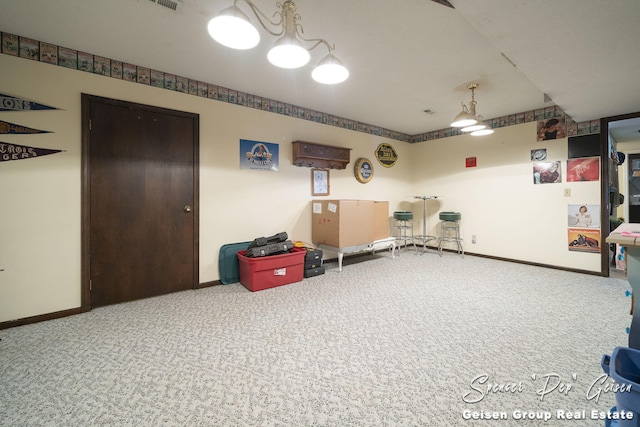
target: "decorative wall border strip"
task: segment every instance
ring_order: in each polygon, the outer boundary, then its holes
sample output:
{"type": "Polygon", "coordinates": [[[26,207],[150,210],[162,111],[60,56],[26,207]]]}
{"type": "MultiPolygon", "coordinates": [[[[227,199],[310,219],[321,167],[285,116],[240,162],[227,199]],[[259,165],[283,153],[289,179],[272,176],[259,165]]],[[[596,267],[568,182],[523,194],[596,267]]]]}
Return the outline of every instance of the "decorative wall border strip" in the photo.
{"type": "MultiPolygon", "coordinates": [[[[548,107],[509,115],[491,119],[483,120],[493,129],[535,121],[544,120],[556,117],[564,117],[566,124],[566,133],[567,137],[600,133],[600,120],[595,120],[580,122],[574,122],[559,106],[550,106],[548,107]]],[[[413,135],[411,142],[414,143],[444,138],[464,134],[457,128],[447,128],[439,130],[413,135]]]]}
{"type": "MultiPolygon", "coordinates": [[[[298,106],[216,85],[165,72],[64,47],[1,31],[1,53],[8,55],[41,62],[127,81],[206,98],[320,123],[410,143],[414,143],[444,138],[463,134],[456,128],[449,128],[412,135],[298,106]]],[[[567,136],[582,135],[600,133],[600,120],[595,120],[576,123],[557,106],[550,107],[485,120],[493,129],[555,117],[565,116],[567,126],[567,136]]]]}

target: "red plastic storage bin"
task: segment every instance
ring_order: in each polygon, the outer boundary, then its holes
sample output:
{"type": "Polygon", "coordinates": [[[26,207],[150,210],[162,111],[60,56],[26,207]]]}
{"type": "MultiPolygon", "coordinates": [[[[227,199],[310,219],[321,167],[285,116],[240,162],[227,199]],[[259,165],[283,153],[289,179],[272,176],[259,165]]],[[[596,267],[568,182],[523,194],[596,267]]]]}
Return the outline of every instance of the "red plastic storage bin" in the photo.
{"type": "Polygon", "coordinates": [[[289,253],[255,258],[245,257],[246,250],[242,250],[237,253],[239,263],[240,281],[249,291],[256,291],[301,281],[303,280],[304,268],[304,262],[306,251],[304,248],[294,247],[289,253]]]}

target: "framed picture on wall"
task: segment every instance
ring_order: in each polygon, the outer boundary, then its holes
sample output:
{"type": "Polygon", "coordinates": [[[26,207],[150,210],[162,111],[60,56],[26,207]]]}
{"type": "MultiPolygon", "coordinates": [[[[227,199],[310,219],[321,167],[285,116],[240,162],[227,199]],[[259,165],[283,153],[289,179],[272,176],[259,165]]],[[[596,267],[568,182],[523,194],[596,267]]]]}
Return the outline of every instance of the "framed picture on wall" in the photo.
{"type": "Polygon", "coordinates": [[[557,183],[562,182],[561,170],[560,161],[551,161],[547,162],[533,162],[533,172],[534,184],[557,183]]]}
{"type": "Polygon", "coordinates": [[[329,170],[321,169],[311,169],[312,196],[328,196],[330,188],[329,175],[329,170]]]}
{"type": "Polygon", "coordinates": [[[587,157],[583,158],[567,159],[567,182],[599,181],[600,167],[599,157],[587,157]]]}

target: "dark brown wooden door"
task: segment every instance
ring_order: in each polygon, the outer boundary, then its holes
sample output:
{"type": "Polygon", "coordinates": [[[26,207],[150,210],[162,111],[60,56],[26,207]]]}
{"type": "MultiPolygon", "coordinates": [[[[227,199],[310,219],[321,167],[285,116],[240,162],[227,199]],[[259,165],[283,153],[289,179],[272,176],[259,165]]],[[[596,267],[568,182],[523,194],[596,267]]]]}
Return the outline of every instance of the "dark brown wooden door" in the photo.
{"type": "Polygon", "coordinates": [[[88,180],[87,203],[90,303],[94,307],[133,300],[194,288],[197,284],[197,228],[198,215],[197,191],[198,115],[84,95],[89,99],[83,100],[84,116],[89,118],[89,130],[85,148],[89,150],[85,157],[88,180]]]}

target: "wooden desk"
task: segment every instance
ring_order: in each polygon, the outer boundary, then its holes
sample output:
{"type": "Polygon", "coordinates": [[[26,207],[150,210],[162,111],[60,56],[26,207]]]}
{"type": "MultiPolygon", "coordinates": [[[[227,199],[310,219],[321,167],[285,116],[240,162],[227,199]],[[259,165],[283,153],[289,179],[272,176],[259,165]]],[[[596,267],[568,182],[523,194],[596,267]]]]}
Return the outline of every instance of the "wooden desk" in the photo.
{"type": "Polygon", "coordinates": [[[627,271],[627,277],[632,289],[632,309],[631,307],[632,320],[629,333],[629,348],[640,349],[640,307],[636,307],[635,294],[640,295],[640,224],[634,223],[624,223],[618,227],[606,238],[606,242],[619,244],[625,247],[627,271]],[[623,233],[632,233],[631,237],[623,233]]]}

